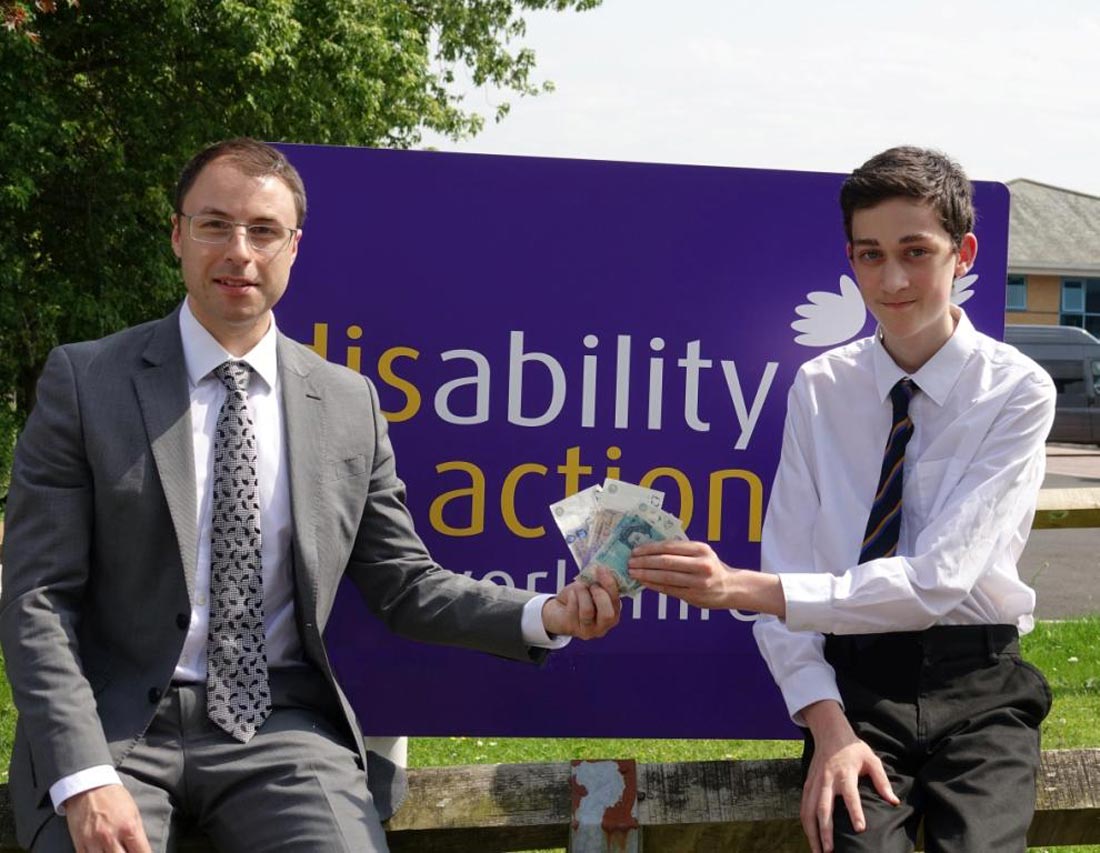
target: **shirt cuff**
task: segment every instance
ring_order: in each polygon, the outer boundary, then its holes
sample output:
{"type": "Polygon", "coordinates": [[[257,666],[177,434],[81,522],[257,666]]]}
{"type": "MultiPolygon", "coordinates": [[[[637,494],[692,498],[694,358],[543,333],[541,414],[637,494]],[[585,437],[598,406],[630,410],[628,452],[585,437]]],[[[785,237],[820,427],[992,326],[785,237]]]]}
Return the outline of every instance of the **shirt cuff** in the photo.
{"type": "Polygon", "coordinates": [[[50,787],[49,792],[56,814],[63,817],[65,813],[64,802],[73,796],[95,788],[113,784],[121,784],[121,780],[113,766],[109,765],[96,765],[61,778],[50,787]]]}
{"type": "Polygon", "coordinates": [[[784,622],[790,631],[815,631],[823,633],[836,633],[835,626],[838,617],[832,606],[836,577],[827,573],[780,573],[781,586],[786,608],[784,622]]]}
{"type": "Polygon", "coordinates": [[[539,594],[527,601],[522,612],[521,624],[522,636],[525,643],[530,646],[551,650],[557,650],[566,646],[573,639],[568,636],[560,636],[550,637],[545,630],[542,618],[542,609],[545,602],[555,596],[544,594],[539,594]]]}
{"type": "Polygon", "coordinates": [[[798,671],[794,676],[787,679],[779,686],[790,718],[795,725],[804,728],[808,727],[801,711],[810,705],[823,700],[834,700],[844,709],[844,704],[836,684],[835,675],[831,667],[825,665],[820,668],[805,668],[798,671]]]}

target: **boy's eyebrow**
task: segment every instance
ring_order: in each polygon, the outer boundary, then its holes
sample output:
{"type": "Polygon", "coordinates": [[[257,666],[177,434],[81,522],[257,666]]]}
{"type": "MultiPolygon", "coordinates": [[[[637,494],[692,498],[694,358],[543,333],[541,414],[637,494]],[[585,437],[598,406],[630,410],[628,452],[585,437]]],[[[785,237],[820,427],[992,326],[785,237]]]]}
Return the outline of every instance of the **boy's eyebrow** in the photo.
{"type": "MultiPolygon", "coordinates": [[[[926,232],[918,232],[916,233],[902,236],[898,241],[899,244],[905,244],[926,241],[933,238],[933,234],[926,232]]],[[[870,237],[854,238],[851,244],[862,246],[880,246],[880,240],[870,237]]]]}

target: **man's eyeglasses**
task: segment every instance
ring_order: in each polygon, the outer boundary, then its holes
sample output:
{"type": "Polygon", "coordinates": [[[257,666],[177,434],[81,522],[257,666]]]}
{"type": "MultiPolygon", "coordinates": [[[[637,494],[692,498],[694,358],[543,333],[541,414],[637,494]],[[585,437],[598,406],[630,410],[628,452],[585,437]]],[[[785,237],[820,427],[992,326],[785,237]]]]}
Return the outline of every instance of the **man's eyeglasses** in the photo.
{"type": "Polygon", "coordinates": [[[198,242],[212,244],[225,244],[231,240],[238,226],[244,228],[251,248],[258,252],[266,254],[276,254],[286,248],[298,229],[290,228],[275,224],[251,224],[236,222],[213,216],[179,214],[188,221],[190,238],[198,242]]]}

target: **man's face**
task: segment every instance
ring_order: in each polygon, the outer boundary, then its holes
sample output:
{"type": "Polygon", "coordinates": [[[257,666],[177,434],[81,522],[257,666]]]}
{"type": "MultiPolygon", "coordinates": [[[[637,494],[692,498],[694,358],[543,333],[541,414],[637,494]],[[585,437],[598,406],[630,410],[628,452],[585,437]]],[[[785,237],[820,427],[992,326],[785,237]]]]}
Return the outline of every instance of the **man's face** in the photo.
{"type": "Polygon", "coordinates": [[[973,233],[964,236],[961,247],[956,248],[930,204],[903,197],[885,200],[874,207],[855,211],[852,218],[852,242],[848,247],[851,264],[866,305],[879,323],[886,348],[902,368],[912,372],[918,369],[951,337],[954,327],[950,301],[954,279],[966,273],[976,257],[977,243],[973,233]]]}
{"type": "MultiPolygon", "coordinates": [[[[266,254],[251,248],[244,228],[235,228],[230,240],[223,244],[200,242],[191,238],[188,217],[173,215],[172,246],[179,259],[191,309],[201,324],[231,353],[239,356],[255,345],[269,327],[271,310],[286,290],[291,268],[296,258],[301,232],[295,233],[289,244],[275,254],[266,254]]],[[[293,194],[277,176],[250,177],[238,170],[228,159],[218,159],[207,165],[197,177],[182,202],[183,214],[213,216],[234,222],[295,227],[297,220],[293,194]]]]}

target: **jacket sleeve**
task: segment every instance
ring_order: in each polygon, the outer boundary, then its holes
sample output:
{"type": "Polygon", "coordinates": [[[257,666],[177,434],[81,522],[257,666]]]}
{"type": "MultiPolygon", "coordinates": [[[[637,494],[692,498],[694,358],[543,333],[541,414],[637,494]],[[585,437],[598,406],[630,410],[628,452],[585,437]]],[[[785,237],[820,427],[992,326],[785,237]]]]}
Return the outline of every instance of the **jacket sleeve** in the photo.
{"type": "Polygon", "coordinates": [[[51,352],[38,385],[37,402],[16,447],[7,511],[0,604],[0,635],[8,678],[19,714],[19,725],[29,747],[32,777],[37,789],[44,791],[58,779],[90,766],[113,764],[98,715],[93,691],[83,671],[78,638],[80,602],[89,577],[93,524],[93,487],[83,439],[78,390],[72,362],[64,347],[51,352]]]}
{"type": "Polygon", "coordinates": [[[521,625],[522,606],[534,594],[452,573],[436,564],[417,534],[405,502],[405,486],[397,476],[394,454],[374,386],[367,381],[375,441],[368,495],[347,570],[372,610],[396,633],[417,640],[464,647],[521,660],[540,660],[546,651],[533,649],[523,641],[521,625]]]}

